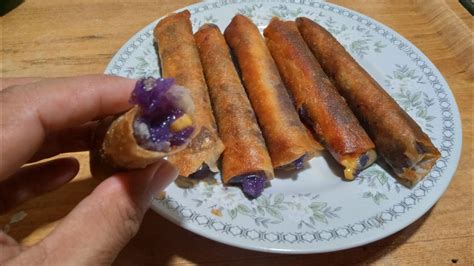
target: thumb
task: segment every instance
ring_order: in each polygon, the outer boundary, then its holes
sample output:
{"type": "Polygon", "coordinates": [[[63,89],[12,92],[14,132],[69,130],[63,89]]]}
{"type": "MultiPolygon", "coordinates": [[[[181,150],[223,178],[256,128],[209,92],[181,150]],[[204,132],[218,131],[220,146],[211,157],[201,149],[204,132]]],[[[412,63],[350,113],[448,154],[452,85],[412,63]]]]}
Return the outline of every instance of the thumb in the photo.
{"type": "Polygon", "coordinates": [[[34,253],[36,248],[48,264],[59,264],[64,265],[75,264],[79,265],[102,264],[110,264],[126,244],[137,233],[145,212],[149,207],[154,194],[168,186],[176,178],[178,173],[175,167],[164,160],[139,171],[116,174],[105,180],[67,216],[51,234],[37,245],[27,250],[34,253]]]}

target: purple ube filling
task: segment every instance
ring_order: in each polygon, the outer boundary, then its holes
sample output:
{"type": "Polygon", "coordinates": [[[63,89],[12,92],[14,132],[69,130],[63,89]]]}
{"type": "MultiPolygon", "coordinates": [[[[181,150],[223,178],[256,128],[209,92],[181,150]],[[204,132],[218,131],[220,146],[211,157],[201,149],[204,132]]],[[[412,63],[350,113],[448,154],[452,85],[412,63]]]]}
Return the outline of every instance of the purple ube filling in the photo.
{"type": "Polygon", "coordinates": [[[187,102],[185,98],[189,96],[183,88],[175,85],[175,80],[171,78],[167,79],[149,77],[138,80],[131,96],[130,103],[140,106],[140,113],[134,123],[135,138],[141,147],[154,151],[169,152],[172,146],[182,145],[192,134],[194,130],[194,126],[189,126],[179,131],[175,132],[170,129],[171,124],[186,113],[185,106],[187,102]]]}
{"type": "Polygon", "coordinates": [[[203,179],[209,177],[212,173],[207,165],[208,164],[203,164],[200,168],[199,170],[198,170],[194,173],[189,176],[189,178],[196,179],[203,179]]]}
{"type": "Polygon", "coordinates": [[[293,162],[294,168],[297,170],[299,170],[303,168],[304,166],[304,160],[306,155],[304,155],[302,156],[293,162]]]}
{"type": "Polygon", "coordinates": [[[298,109],[298,113],[301,120],[306,126],[311,127],[313,126],[313,122],[309,117],[305,108],[301,107],[298,109]]]}
{"type": "Polygon", "coordinates": [[[359,159],[357,167],[355,170],[355,172],[353,174],[354,177],[357,177],[362,171],[366,166],[369,160],[369,156],[367,154],[363,154],[359,159]]]}
{"type": "Polygon", "coordinates": [[[265,174],[263,172],[259,171],[260,172],[246,174],[244,175],[237,176],[232,179],[232,183],[235,183],[240,185],[243,191],[246,196],[252,199],[256,198],[261,195],[264,189],[266,178],[265,174]]]}
{"type": "Polygon", "coordinates": [[[362,155],[359,159],[358,165],[362,168],[364,168],[367,164],[369,160],[369,156],[367,154],[363,154],[365,155],[362,155]]]}

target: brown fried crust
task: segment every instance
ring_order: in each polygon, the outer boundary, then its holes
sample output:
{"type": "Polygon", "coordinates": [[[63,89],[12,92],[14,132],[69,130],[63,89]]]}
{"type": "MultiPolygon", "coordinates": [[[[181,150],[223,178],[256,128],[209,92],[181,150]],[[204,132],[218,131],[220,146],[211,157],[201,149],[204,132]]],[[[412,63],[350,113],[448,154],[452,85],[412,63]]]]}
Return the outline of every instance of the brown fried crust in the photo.
{"type": "Polygon", "coordinates": [[[242,75],[242,79],[255,112],[268,148],[274,168],[288,165],[306,153],[308,158],[313,157],[314,152],[321,147],[312,138],[307,130],[301,122],[283,83],[273,60],[257,27],[246,17],[242,15],[236,15],[225,31],[225,39],[236,56],[242,75]]]}
{"type": "Polygon", "coordinates": [[[94,177],[101,178],[105,178],[118,171],[126,169],[138,169],[143,168],[155,162],[164,157],[179,151],[185,148],[187,143],[173,148],[171,151],[166,153],[148,150],[141,147],[137,142],[134,133],[134,122],[139,113],[139,107],[134,107],[126,113],[115,118],[109,117],[101,121],[95,133],[93,147],[90,154],[90,162],[91,172],[94,177]]]}
{"type": "Polygon", "coordinates": [[[293,98],[297,109],[303,108],[311,121],[319,139],[331,153],[336,160],[340,162],[348,155],[359,156],[375,148],[373,143],[345,102],[309,50],[301,36],[294,22],[290,21],[283,21],[273,18],[264,32],[268,47],[293,98]]]}
{"type": "Polygon", "coordinates": [[[168,157],[168,160],[176,166],[179,170],[180,175],[187,176],[197,171],[203,164],[207,164],[212,171],[217,172],[217,161],[224,148],[224,146],[218,135],[215,120],[213,115],[202,67],[192,31],[189,11],[186,10],[179,13],[171,14],[159,22],[154,30],[154,39],[158,49],[158,54],[161,62],[162,76],[168,78],[175,78],[177,84],[189,89],[191,96],[196,108],[194,116],[195,124],[201,126],[200,130],[187,148],[181,152],[168,157]]]}
{"type": "Polygon", "coordinates": [[[229,183],[233,177],[263,171],[269,180],[274,176],[272,163],[263,138],[250,103],[248,99],[232,60],[229,50],[224,37],[217,26],[213,24],[206,24],[200,28],[195,37],[209,90],[211,100],[216,118],[220,137],[224,143],[225,147],[222,158],[222,176],[224,183],[229,183]]]}
{"type": "Polygon", "coordinates": [[[296,21],[299,31],[314,55],[330,78],[334,81],[339,91],[344,97],[353,111],[376,144],[378,152],[392,168],[404,183],[411,185],[415,184],[430,171],[440,154],[429,138],[416,123],[395,101],[352,57],[332,35],[316,23],[306,18],[298,18],[296,21]]]}

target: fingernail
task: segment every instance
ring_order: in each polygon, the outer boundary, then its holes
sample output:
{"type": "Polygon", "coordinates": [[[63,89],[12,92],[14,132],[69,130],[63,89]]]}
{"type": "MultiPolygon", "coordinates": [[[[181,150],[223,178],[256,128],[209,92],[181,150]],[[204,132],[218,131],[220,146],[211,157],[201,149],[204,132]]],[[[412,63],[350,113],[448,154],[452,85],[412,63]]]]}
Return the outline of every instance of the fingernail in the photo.
{"type": "Polygon", "coordinates": [[[162,163],[154,174],[152,179],[150,183],[150,191],[152,195],[154,195],[159,192],[162,191],[177,178],[178,174],[178,172],[177,168],[167,161],[163,161],[163,163],[162,163]]]}

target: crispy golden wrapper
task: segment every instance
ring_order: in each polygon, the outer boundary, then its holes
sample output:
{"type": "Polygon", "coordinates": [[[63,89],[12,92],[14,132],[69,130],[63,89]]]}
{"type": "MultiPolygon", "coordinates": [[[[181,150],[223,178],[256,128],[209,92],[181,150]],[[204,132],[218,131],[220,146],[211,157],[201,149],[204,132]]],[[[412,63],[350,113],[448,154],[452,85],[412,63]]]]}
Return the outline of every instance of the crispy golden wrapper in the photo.
{"type": "Polygon", "coordinates": [[[135,106],[127,112],[117,117],[109,117],[101,121],[94,135],[93,146],[90,153],[90,166],[92,175],[97,178],[106,178],[114,173],[122,170],[137,169],[143,168],[157,161],[162,158],[183,150],[188,144],[192,137],[186,142],[178,146],[173,146],[169,152],[162,152],[149,150],[140,146],[137,141],[134,134],[134,122],[140,111],[139,107],[135,106]]]}
{"type": "Polygon", "coordinates": [[[158,53],[161,64],[162,76],[175,78],[177,84],[189,89],[196,109],[194,116],[196,125],[200,125],[200,130],[187,148],[180,152],[168,157],[168,160],[176,166],[179,170],[180,175],[184,176],[188,176],[194,173],[206,165],[214,172],[218,172],[217,162],[224,149],[224,146],[218,135],[216,125],[211,106],[201,63],[192,31],[189,10],[167,16],[158,23],[154,30],[154,38],[158,48],[158,53]]]}
{"type": "Polygon", "coordinates": [[[271,179],[274,176],[272,164],[267,148],[250,103],[232,60],[230,52],[223,35],[217,26],[212,24],[206,24],[200,28],[195,37],[203,66],[219,131],[219,135],[224,143],[225,147],[222,158],[222,176],[224,183],[230,183],[234,177],[242,176],[260,171],[265,173],[267,179],[271,179]]]}
{"type": "Polygon", "coordinates": [[[308,46],[327,74],[335,83],[339,91],[375,143],[379,155],[384,158],[403,183],[410,185],[414,185],[430,171],[440,154],[429,138],[416,123],[376,81],[363,69],[331,34],[318,24],[306,18],[297,18],[296,23],[301,34],[308,46]]]}
{"type": "Polygon", "coordinates": [[[293,163],[304,156],[305,161],[313,157],[317,151],[323,148],[315,141],[300,120],[283,83],[273,60],[258,29],[249,18],[242,15],[236,15],[225,31],[225,37],[237,60],[241,71],[242,79],[256,115],[268,148],[274,168],[294,166],[293,163]]]}
{"type": "Polygon", "coordinates": [[[326,75],[306,45],[293,21],[282,21],[274,17],[264,32],[268,47],[288,88],[292,95],[296,107],[313,128],[318,138],[338,162],[345,167],[344,175],[348,179],[352,179],[362,170],[374,162],[376,158],[375,146],[337,90],[326,75]]]}

